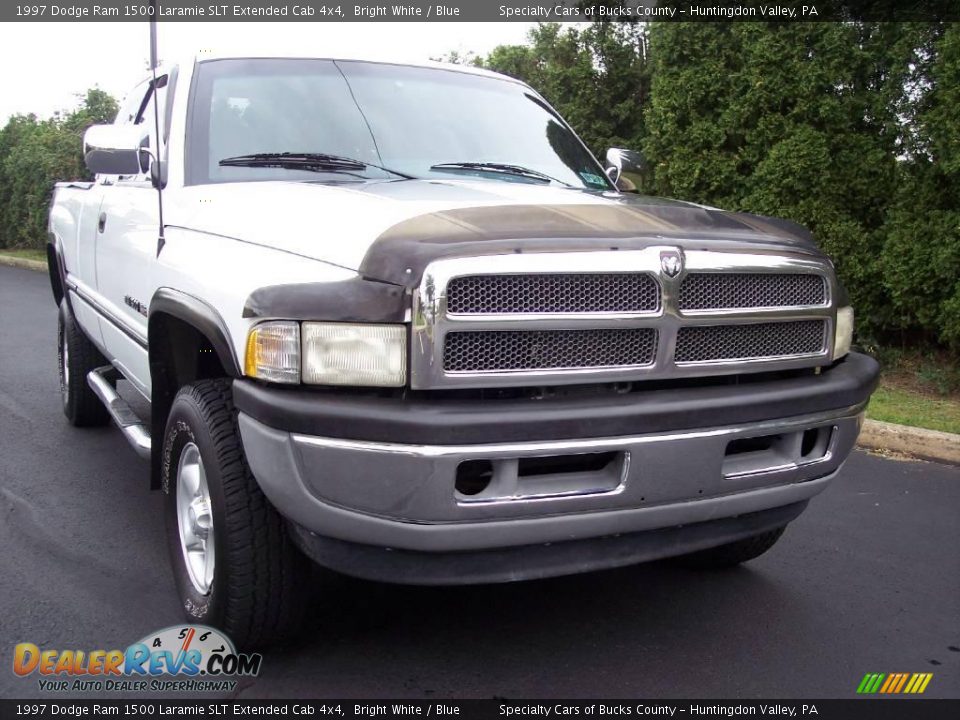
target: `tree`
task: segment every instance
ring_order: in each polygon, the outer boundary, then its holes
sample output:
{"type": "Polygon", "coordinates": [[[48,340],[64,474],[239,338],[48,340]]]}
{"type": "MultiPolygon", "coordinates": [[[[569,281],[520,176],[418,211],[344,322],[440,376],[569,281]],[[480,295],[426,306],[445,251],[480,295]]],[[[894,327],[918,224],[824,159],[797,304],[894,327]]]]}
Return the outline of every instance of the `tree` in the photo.
{"type": "Polygon", "coordinates": [[[0,133],[0,247],[25,247],[42,248],[46,241],[46,224],[54,183],[63,180],[92,180],[85,167],[82,155],[82,135],[89,126],[96,123],[112,122],[117,112],[117,103],[110,95],[97,88],[89,89],[78,108],[64,116],[57,114],[47,120],[39,120],[33,115],[12,116],[0,133]]]}
{"type": "Polygon", "coordinates": [[[646,119],[650,130],[645,147],[655,171],[656,191],[723,207],[789,218],[809,227],[832,257],[860,312],[860,327],[875,334],[889,323],[889,305],[881,273],[885,214],[897,183],[898,103],[908,65],[910,27],[891,23],[657,23],[651,27],[651,51],[655,61],[651,103],[646,119]]]}
{"type": "Polygon", "coordinates": [[[907,112],[909,131],[903,145],[904,155],[899,164],[899,186],[886,218],[882,276],[891,300],[891,327],[905,333],[909,341],[938,339],[956,349],[960,349],[960,25],[937,25],[924,29],[923,41],[917,44],[913,66],[916,73],[910,85],[913,97],[907,112]]]}
{"type": "Polygon", "coordinates": [[[530,34],[528,45],[498,47],[479,64],[529,82],[557,107],[599,156],[608,145],[642,148],[651,168],[647,186],[653,193],[795,220],[809,227],[832,258],[857,307],[861,336],[889,344],[897,334],[903,342],[946,343],[960,347],[960,27],[941,23],[684,23],[616,24],[596,22],[584,30],[543,24],[530,34]]]}
{"type": "Polygon", "coordinates": [[[641,25],[597,22],[584,29],[565,27],[558,23],[542,24],[530,32],[528,46],[499,46],[479,62],[482,66],[525,81],[540,92],[578,132],[595,154],[602,157],[608,147],[636,147],[645,135],[642,109],[648,99],[650,78],[647,66],[646,38],[641,25]]]}

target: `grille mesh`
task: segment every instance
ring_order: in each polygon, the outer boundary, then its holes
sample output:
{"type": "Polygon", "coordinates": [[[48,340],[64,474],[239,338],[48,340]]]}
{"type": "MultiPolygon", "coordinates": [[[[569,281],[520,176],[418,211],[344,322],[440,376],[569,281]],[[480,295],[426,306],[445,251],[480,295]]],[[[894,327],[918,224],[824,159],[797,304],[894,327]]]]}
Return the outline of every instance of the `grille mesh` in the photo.
{"type": "Polygon", "coordinates": [[[825,321],[821,320],[734,325],[681,327],[678,334],[675,355],[676,362],[681,363],[803,355],[818,353],[824,349],[825,331],[825,321]]]}
{"type": "Polygon", "coordinates": [[[821,275],[806,274],[728,273],[692,273],[682,281],[679,297],[680,310],[724,309],[802,306],[820,306],[826,303],[825,279],[821,275]]]}
{"type": "Polygon", "coordinates": [[[655,359],[657,338],[656,331],[649,328],[622,329],[558,330],[532,331],[477,331],[447,333],[444,349],[444,369],[448,372],[483,372],[634,366],[651,364],[655,359]]]}
{"type": "Polygon", "coordinates": [[[559,273],[540,275],[477,275],[454,278],[447,287],[447,311],[453,314],[518,313],[652,312],[659,308],[660,296],[658,284],[651,276],[641,273],[559,273]]]}

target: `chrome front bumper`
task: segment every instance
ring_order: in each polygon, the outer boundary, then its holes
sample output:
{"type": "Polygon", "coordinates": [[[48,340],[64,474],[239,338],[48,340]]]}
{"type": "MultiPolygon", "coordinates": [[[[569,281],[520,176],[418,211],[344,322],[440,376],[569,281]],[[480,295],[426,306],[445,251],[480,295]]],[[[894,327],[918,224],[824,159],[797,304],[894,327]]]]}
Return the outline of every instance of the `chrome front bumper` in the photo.
{"type": "Polygon", "coordinates": [[[238,419],[248,462],[267,497],[302,533],[377,548],[433,553],[485,551],[662,530],[751,514],[803,503],[825,488],[853,447],[863,419],[863,404],[834,411],[724,427],[592,439],[462,445],[402,444],[310,436],[271,428],[241,412],[238,419]],[[580,456],[585,453],[606,453],[611,461],[601,469],[520,476],[516,469],[528,458],[580,456]],[[494,476],[487,488],[471,497],[455,489],[461,463],[489,460],[494,476]]]}

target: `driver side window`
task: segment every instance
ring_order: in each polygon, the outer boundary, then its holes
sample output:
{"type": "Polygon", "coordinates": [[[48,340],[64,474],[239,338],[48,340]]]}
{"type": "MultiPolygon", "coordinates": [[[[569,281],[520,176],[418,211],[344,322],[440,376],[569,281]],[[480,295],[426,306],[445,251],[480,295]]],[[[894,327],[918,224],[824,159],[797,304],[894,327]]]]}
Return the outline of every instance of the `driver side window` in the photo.
{"type": "Polygon", "coordinates": [[[150,141],[150,149],[158,158],[162,150],[161,145],[161,139],[163,135],[163,125],[165,118],[164,110],[166,106],[167,80],[166,76],[157,77],[157,86],[155,90],[152,85],[148,89],[148,93],[135,120],[135,124],[145,126],[149,133],[150,141]],[[155,119],[155,103],[159,103],[160,138],[156,135],[157,125],[155,119]]]}
{"type": "Polygon", "coordinates": [[[126,96],[121,104],[117,115],[114,121],[114,125],[125,125],[134,123],[141,107],[144,103],[150,84],[147,80],[138,85],[126,96]]]}
{"type": "MultiPolygon", "coordinates": [[[[160,108],[161,138],[163,132],[164,112],[166,96],[167,76],[157,77],[158,90],[154,91],[153,81],[146,81],[137,86],[124,101],[119,111],[114,124],[124,124],[142,125],[149,136],[149,149],[156,156],[160,156],[161,142],[156,133],[155,112],[154,104],[159,96],[160,108]]],[[[115,180],[139,182],[149,180],[149,169],[136,175],[115,176],[115,180]]]]}

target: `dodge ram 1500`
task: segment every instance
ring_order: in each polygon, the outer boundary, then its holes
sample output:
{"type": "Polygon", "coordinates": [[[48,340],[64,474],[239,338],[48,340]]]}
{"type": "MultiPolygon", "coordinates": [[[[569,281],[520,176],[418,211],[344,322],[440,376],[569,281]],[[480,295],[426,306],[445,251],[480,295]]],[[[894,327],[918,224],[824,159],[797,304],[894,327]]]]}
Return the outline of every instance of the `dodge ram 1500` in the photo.
{"type": "Polygon", "coordinates": [[[49,221],[49,275],[59,311],[59,361],[63,409],[74,426],[115,424],[150,465],[152,486],[166,493],[167,538],[179,596],[188,619],[219,626],[243,645],[263,643],[292,630],[303,611],[302,582],[308,559],[353,576],[405,583],[484,583],[547,577],[676,556],[701,568],[733,565],[763,554],[836,474],[854,445],[879,369],[870,357],[851,351],[853,312],[833,266],[805,229],[787,221],[642,195],[643,170],[636,153],[612,149],[602,165],[540,94],[522,82],[472,67],[323,58],[206,56],[160,69],[129,95],[113,125],[93,126],[85,136],[85,159],[96,181],[58,184],[49,221]],[[150,404],[138,414],[117,389],[122,378],[150,404]]]}

